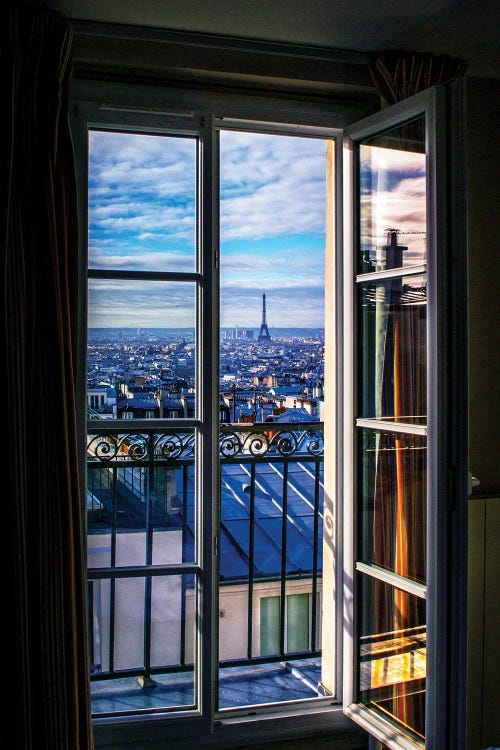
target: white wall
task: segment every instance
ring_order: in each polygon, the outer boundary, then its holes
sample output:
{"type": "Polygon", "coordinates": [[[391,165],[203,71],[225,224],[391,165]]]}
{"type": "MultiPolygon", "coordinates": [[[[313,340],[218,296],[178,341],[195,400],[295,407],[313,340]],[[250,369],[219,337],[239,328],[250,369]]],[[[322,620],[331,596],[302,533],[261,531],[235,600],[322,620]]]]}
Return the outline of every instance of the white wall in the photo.
{"type": "MultiPolygon", "coordinates": [[[[143,667],[145,578],[123,578],[115,582],[115,612],[114,669],[128,669],[143,667]]],[[[152,665],[174,665],[180,662],[182,599],[181,576],[154,576],[152,582],[151,627],[152,631],[151,656],[152,665]]],[[[221,586],[219,596],[219,644],[221,660],[247,658],[248,585],[243,584],[221,586]]],[[[110,637],[110,581],[96,581],[94,585],[94,663],[100,664],[103,671],[109,668],[108,658],[110,637]]],[[[128,532],[117,535],[116,566],[144,565],[146,557],[146,538],[143,532],[128,532]]],[[[181,562],[182,530],[177,530],[155,531],[153,545],[153,564],[175,564],[181,562]]],[[[263,596],[280,596],[280,581],[255,584],[253,589],[252,656],[260,656],[260,601],[263,596]]],[[[110,536],[106,534],[93,534],[88,537],[88,568],[110,566],[110,536]]],[[[196,642],[195,603],[195,590],[190,588],[186,590],[185,629],[185,658],[188,663],[192,661],[196,642]]],[[[286,594],[311,593],[312,579],[301,579],[287,582],[286,594]]],[[[319,602],[317,617],[320,623],[321,606],[319,602]]],[[[321,592],[321,579],[316,590],[321,592]]]]}

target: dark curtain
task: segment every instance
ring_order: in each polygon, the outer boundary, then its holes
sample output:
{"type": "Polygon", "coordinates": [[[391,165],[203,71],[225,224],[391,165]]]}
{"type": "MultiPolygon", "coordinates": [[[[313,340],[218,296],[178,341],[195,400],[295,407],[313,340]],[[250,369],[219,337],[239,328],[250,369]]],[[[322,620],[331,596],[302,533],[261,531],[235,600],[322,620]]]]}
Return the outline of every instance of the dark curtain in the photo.
{"type": "Polygon", "coordinates": [[[48,10],[26,6],[7,6],[0,11],[0,76],[4,133],[0,143],[0,224],[3,258],[2,338],[8,421],[3,436],[4,476],[7,492],[3,505],[3,671],[4,685],[2,733],[7,732],[4,747],[26,750],[85,750],[92,748],[86,643],[84,539],[79,494],[75,409],[78,231],[73,153],[68,124],[68,98],[70,78],[71,27],[61,16],[48,10]]]}
{"type": "Polygon", "coordinates": [[[435,56],[431,54],[425,54],[393,50],[374,54],[369,63],[369,69],[377,91],[381,97],[388,105],[396,103],[432,86],[447,83],[460,77],[466,72],[467,64],[464,60],[447,56],[435,56]]]}

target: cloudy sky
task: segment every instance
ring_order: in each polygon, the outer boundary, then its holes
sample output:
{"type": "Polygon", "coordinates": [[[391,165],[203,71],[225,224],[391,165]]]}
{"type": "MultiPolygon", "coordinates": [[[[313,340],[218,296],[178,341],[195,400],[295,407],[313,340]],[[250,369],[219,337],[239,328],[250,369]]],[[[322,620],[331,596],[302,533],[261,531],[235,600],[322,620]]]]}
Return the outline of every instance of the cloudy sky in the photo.
{"type": "Polygon", "coordinates": [[[371,258],[384,262],[384,253],[381,248],[386,244],[386,228],[400,229],[399,244],[407,247],[403,254],[403,265],[414,265],[425,261],[426,245],[426,169],[424,153],[409,152],[363,144],[360,149],[361,233],[361,249],[369,252],[371,258]]]}
{"type": "MultiPolygon", "coordinates": [[[[307,138],[222,131],[220,176],[221,298],[221,326],[259,327],[261,317],[262,293],[266,293],[268,327],[323,327],[324,319],[325,140],[307,138]]],[[[194,138],[92,131],[89,142],[89,268],[177,271],[195,271],[196,231],[196,142],[194,138]]],[[[366,146],[362,156],[362,232],[365,247],[383,242],[385,227],[417,230],[425,227],[425,177],[422,156],[366,146]]],[[[193,326],[195,291],[191,283],[91,281],[89,288],[89,327],[170,327],[193,326]]],[[[420,252],[415,244],[411,245],[414,257],[420,252]]],[[[422,238],[414,236],[409,242],[422,242],[422,238]]]]}
{"type": "MultiPolygon", "coordinates": [[[[262,294],[267,293],[268,326],[323,326],[323,285],[325,206],[325,142],[321,140],[224,131],[221,135],[220,231],[221,235],[221,325],[260,326],[262,294]]],[[[92,131],[90,136],[89,183],[89,267],[96,269],[118,269],[190,271],[195,270],[196,226],[196,144],[195,139],[92,131]]],[[[194,291],[189,284],[178,284],[176,289],[157,283],[143,283],[91,281],[89,294],[90,326],[171,326],[194,325],[194,291]]]]}

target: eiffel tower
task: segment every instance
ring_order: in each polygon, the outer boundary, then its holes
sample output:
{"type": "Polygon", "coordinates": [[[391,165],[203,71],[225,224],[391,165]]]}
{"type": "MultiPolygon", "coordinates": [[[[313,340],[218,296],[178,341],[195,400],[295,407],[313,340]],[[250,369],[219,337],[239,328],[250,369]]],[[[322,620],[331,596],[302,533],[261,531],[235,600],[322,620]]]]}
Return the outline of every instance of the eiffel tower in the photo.
{"type": "Polygon", "coordinates": [[[265,340],[270,341],[271,339],[268,328],[266,320],[266,296],[264,292],[263,296],[262,319],[258,340],[259,341],[265,340]]]}

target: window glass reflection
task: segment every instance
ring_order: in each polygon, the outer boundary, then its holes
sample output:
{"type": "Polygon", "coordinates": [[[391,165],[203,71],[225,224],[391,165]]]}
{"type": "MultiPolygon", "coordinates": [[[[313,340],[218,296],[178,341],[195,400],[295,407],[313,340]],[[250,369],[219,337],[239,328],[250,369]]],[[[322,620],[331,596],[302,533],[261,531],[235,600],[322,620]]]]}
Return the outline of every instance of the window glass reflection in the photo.
{"type": "Polygon", "coordinates": [[[426,256],[426,168],[424,118],[422,117],[392,130],[360,145],[359,152],[360,221],[361,225],[359,272],[363,273],[425,263],[426,256]]]}
{"type": "Polygon", "coordinates": [[[426,402],[426,327],[427,315],[426,306],[427,292],[425,275],[420,275],[379,281],[362,285],[359,291],[360,357],[360,374],[361,416],[367,418],[390,418],[397,422],[416,424],[425,424],[426,402]]]}
{"type": "Polygon", "coordinates": [[[426,437],[364,430],[360,434],[359,444],[360,456],[359,505],[360,515],[360,560],[372,563],[405,577],[425,584],[426,527],[426,437]]]}
{"type": "Polygon", "coordinates": [[[360,659],[359,684],[360,697],[363,702],[382,712],[423,738],[425,726],[426,631],[425,600],[419,598],[367,576],[360,575],[362,602],[360,624],[359,655],[360,659]]]}

